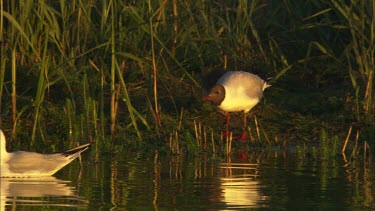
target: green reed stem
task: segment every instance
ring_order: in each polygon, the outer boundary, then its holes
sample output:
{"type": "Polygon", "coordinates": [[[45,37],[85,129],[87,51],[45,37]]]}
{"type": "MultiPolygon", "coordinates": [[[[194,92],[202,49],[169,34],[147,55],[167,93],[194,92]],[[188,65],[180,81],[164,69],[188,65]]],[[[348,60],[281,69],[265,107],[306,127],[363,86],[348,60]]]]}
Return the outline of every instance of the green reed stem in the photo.
{"type": "Polygon", "coordinates": [[[48,69],[50,60],[49,59],[49,55],[47,55],[49,30],[49,26],[45,26],[45,35],[44,44],[43,55],[40,68],[39,78],[37,91],[35,99],[34,118],[33,128],[32,132],[31,141],[31,145],[34,145],[35,141],[35,136],[37,127],[40,117],[40,111],[42,103],[43,103],[46,89],[49,87],[49,80],[48,82],[49,73],[48,69]]]}
{"type": "MultiPolygon", "coordinates": [[[[374,108],[375,103],[373,95],[373,80],[375,68],[375,19],[373,18],[375,15],[375,1],[371,0],[363,1],[360,2],[354,1],[345,2],[336,0],[330,0],[331,3],[339,13],[345,18],[344,22],[347,26],[351,36],[351,39],[346,52],[346,57],[350,66],[350,76],[352,80],[353,86],[356,92],[356,97],[360,99],[363,103],[363,106],[357,108],[359,113],[364,113],[364,120],[368,122],[373,122],[374,120],[373,114],[375,113],[374,108]],[[350,62],[354,60],[354,63],[350,62]]],[[[358,121],[360,117],[358,114],[358,121]]]]}
{"type": "MultiPolygon", "coordinates": [[[[3,51],[1,48],[0,57],[1,55],[0,62],[1,60],[0,71],[0,98],[1,100],[2,98],[4,82],[5,68],[7,63],[7,59],[4,55],[3,57],[3,51]]],[[[2,115],[0,115],[0,128],[2,128],[2,115]]],[[[0,111],[2,111],[2,101],[0,100],[0,111]]],[[[0,32],[1,34],[1,30],[0,32]]]]}
{"type": "Polygon", "coordinates": [[[161,118],[159,113],[157,89],[157,70],[155,58],[155,53],[154,36],[154,32],[152,22],[152,16],[150,19],[150,28],[151,46],[152,58],[153,76],[153,85],[154,103],[154,110],[155,112],[157,125],[161,127],[161,118]]]}
{"type": "Polygon", "coordinates": [[[16,48],[15,45],[12,51],[12,94],[11,92],[12,100],[12,115],[13,125],[16,125],[17,107],[17,93],[16,88],[17,90],[16,83],[17,85],[16,78],[17,73],[16,66],[16,48]]]}
{"type": "Polygon", "coordinates": [[[116,53],[115,44],[115,21],[116,17],[115,10],[115,2],[111,0],[111,71],[110,75],[111,93],[111,112],[110,116],[111,122],[111,134],[115,133],[114,132],[116,116],[116,111],[115,107],[116,101],[116,91],[115,87],[116,71],[116,58],[115,51],[116,53]]]}

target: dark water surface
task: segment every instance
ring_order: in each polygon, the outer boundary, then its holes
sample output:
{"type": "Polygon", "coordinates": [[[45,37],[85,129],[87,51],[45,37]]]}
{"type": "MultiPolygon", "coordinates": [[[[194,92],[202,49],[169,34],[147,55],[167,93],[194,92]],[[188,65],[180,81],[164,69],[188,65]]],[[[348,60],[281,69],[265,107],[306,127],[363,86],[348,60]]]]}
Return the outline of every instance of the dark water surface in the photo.
{"type": "Polygon", "coordinates": [[[88,155],[83,157],[83,167],[79,168],[79,162],[75,161],[53,177],[30,179],[21,179],[1,178],[1,210],[74,210],[78,209],[97,210],[238,210],[242,209],[293,210],[375,210],[375,189],[374,166],[368,162],[347,163],[341,158],[334,159],[298,158],[295,154],[281,153],[246,154],[246,158],[238,158],[235,154],[231,160],[221,160],[207,156],[191,157],[185,155],[181,156],[162,156],[156,153],[127,153],[103,158],[96,164],[88,159],[88,155]]]}

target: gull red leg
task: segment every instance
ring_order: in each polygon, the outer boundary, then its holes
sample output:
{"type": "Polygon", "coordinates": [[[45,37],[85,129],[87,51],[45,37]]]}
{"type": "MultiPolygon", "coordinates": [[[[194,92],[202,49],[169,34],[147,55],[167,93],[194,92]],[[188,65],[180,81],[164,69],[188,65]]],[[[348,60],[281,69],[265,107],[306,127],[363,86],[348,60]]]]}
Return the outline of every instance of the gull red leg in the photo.
{"type": "Polygon", "coordinates": [[[246,113],[244,110],[244,120],[243,124],[244,122],[243,127],[243,132],[241,136],[239,138],[240,141],[244,141],[247,140],[246,129],[246,124],[247,126],[246,122],[247,124],[246,117],[246,113]]]}
{"type": "Polygon", "coordinates": [[[246,131],[243,131],[243,132],[239,138],[240,141],[246,141],[247,140],[247,136],[246,131]]]}
{"type": "Polygon", "coordinates": [[[229,137],[230,133],[229,132],[230,116],[229,112],[226,112],[227,121],[226,126],[226,130],[224,134],[223,133],[223,138],[229,137]]]}

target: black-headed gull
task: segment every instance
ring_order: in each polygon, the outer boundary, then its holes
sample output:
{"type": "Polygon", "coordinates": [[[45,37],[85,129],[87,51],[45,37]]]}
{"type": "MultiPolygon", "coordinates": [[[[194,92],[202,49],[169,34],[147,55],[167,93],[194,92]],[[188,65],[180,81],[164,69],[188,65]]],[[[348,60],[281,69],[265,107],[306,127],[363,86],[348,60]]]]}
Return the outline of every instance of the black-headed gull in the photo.
{"type": "Polygon", "coordinates": [[[230,116],[228,112],[244,111],[244,124],[243,133],[240,138],[240,140],[246,140],[246,113],[250,111],[261,99],[263,95],[263,91],[270,86],[263,80],[257,76],[257,75],[242,71],[228,71],[220,77],[216,83],[211,89],[208,95],[203,98],[205,100],[209,100],[219,108],[225,112],[227,117],[226,131],[225,136],[229,136],[229,128],[230,116]]]}
{"type": "Polygon", "coordinates": [[[22,151],[8,152],[6,150],[6,139],[2,131],[0,129],[0,152],[1,156],[0,165],[0,177],[37,177],[50,176],[52,175],[75,159],[84,151],[90,147],[91,143],[85,144],[69,150],[60,153],[46,154],[38,154],[40,153],[22,151]]]}

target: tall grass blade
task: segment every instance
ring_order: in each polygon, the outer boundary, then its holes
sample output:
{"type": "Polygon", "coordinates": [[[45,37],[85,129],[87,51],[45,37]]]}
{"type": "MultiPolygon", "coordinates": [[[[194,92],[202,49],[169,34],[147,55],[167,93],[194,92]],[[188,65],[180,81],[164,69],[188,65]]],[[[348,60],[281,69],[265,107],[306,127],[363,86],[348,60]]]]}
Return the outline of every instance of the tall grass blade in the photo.
{"type": "Polygon", "coordinates": [[[15,46],[14,49],[12,51],[12,65],[11,69],[12,73],[12,91],[11,95],[12,99],[12,118],[13,126],[14,128],[16,124],[17,108],[17,90],[16,92],[17,86],[16,87],[17,82],[16,79],[17,74],[16,51],[17,53],[15,46]]]}
{"type": "Polygon", "coordinates": [[[139,139],[141,140],[142,138],[141,132],[138,127],[137,121],[135,117],[136,114],[140,119],[140,116],[142,121],[147,127],[148,125],[146,121],[137,111],[132,105],[128,92],[126,84],[121,72],[121,71],[116,61],[115,65],[116,63],[117,76],[120,82],[121,87],[123,92],[122,92],[127,106],[132,123],[139,139]]]}
{"type": "Polygon", "coordinates": [[[29,37],[25,32],[21,26],[12,15],[5,11],[2,11],[2,15],[7,18],[10,22],[18,31],[27,42],[28,43],[30,48],[32,49],[34,54],[41,60],[38,53],[35,48],[31,41],[30,41],[29,37]]]}
{"type": "MultiPolygon", "coordinates": [[[[1,56],[0,61],[1,59],[0,70],[0,113],[2,110],[2,101],[1,101],[3,93],[4,81],[5,69],[7,62],[8,59],[4,56],[3,55],[3,50],[1,50],[0,54],[1,56]]],[[[2,115],[0,115],[0,128],[2,128],[2,115]]]]}
{"type": "Polygon", "coordinates": [[[49,29],[47,25],[45,28],[45,36],[46,36],[44,44],[43,55],[40,68],[39,78],[37,91],[35,99],[34,118],[32,134],[31,139],[31,145],[35,145],[35,138],[37,126],[41,117],[40,109],[44,100],[45,92],[46,90],[49,86],[48,81],[49,73],[48,68],[49,70],[49,61],[50,63],[49,57],[47,54],[48,45],[48,41],[49,29]]]}

